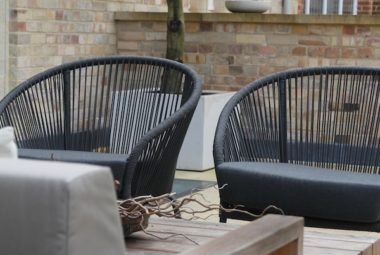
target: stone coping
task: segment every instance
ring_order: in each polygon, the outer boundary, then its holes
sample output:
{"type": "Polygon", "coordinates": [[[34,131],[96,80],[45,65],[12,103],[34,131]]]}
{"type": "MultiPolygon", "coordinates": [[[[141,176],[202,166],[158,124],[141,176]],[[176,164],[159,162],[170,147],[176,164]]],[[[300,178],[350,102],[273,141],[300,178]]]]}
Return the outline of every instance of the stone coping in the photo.
{"type": "MultiPolygon", "coordinates": [[[[243,13],[242,13],[185,13],[185,20],[188,22],[204,22],[233,23],[253,23],[294,24],[339,25],[380,25],[380,19],[378,16],[360,15],[355,16],[351,15],[296,15],[274,14],[243,13]]],[[[166,21],[166,12],[115,12],[115,21],[166,21]]]]}

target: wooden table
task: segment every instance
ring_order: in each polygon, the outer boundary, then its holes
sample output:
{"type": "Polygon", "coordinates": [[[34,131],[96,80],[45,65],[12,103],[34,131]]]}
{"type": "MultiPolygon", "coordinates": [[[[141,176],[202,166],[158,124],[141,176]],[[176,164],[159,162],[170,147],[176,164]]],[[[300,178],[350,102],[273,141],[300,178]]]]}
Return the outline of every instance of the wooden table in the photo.
{"type": "Polygon", "coordinates": [[[302,218],[284,216],[272,215],[263,217],[261,222],[258,220],[243,226],[229,224],[202,222],[196,222],[173,219],[150,219],[150,224],[148,231],[153,234],[164,238],[170,235],[169,233],[181,234],[186,236],[176,236],[161,240],[157,238],[146,234],[142,232],[134,233],[126,240],[127,252],[128,255],[147,255],[186,254],[250,254],[291,255],[298,254],[313,255],[352,255],[356,254],[367,255],[380,255],[380,241],[377,237],[351,235],[351,232],[335,233],[329,233],[322,229],[313,229],[303,228],[303,223],[302,218]],[[249,243],[251,250],[247,253],[243,251],[225,252],[226,248],[233,246],[235,242],[237,247],[243,247],[245,243],[249,243]],[[243,230],[242,227],[248,229],[252,235],[247,235],[247,231],[243,230]],[[282,228],[279,232],[274,226],[282,228]],[[268,250],[268,247],[276,247],[275,249],[268,250]],[[243,240],[242,236],[251,236],[243,240]],[[230,237],[223,239],[229,233],[230,237]],[[286,221],[278,217],[283,217],[286,221]]]}

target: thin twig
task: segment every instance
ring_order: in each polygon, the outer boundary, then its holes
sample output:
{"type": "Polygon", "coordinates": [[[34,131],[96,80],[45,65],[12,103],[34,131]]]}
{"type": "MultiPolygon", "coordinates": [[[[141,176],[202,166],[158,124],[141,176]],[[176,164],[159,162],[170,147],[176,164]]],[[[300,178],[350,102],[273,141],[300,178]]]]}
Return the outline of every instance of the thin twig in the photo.
{"type": "MultiPolygon", "coordinates": [[[[256,214],[246,211],[242,205],[237,205],[232,208],[225,208],[218,204],[211,203],[206,199],[204,195],[198,192],[205,190],[200,188],[196,193],[192,191],[190,195],[181,199],[175,200],[170,199],[176,194],[174,193],[167,193],[156,197],[150,196],[143,196],[132,198],[118,202],[118,206],[120,217],[122,218],[123,224],[136,224],[136,220],[140,219],[139,225],[135,231],[141,230],[148,235],[155,237],[162,240],[165,240],[175,236],[181,236],[195,244],[199,244],[184,234],[182,234],[167,232],[162,234],[170,234],[166,237],[160,237],[146,230],[147,220],[151,215],[156,215],[161,217],[172,218],[178,217],[178,213],[190,216],[187,220],[191,220],[200,219],[205,220],[218,214],[213,214],[203,217],[199,216],[199,214],[220,210],[228,213],[235,212],[245,214],[254,218],[259,218],[266,214],[269,210],[273,210],[284,215],[283,210],[273,205],[266,207],[260,214],[256,214]],[[191,204],[196,206],[200,209],[194,209],[188,206],[191,204]]],[[[225,184],[220,187],[213,185],[212,187],[219,190],[225,188],[227,184],[225,184]]]]}

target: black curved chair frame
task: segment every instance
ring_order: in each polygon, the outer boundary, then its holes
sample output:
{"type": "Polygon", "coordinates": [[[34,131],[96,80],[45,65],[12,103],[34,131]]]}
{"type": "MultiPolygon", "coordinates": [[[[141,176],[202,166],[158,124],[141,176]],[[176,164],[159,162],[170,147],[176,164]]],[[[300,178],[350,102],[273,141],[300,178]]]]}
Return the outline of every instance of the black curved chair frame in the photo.
{"type": "Polygon", "coordinates": [[[185,65],[174,61],[154,57],[120,56],[116,57],[105,57],[83,60],[57,66],[39,74],[22,83],[0,101],[0,126],[14,126],[20,158],[46,159],[91,163],[111,166],[114,176],[121,184],[118,196],[122,198],[148,194],[157,195],[170,192],[174,176],[177,157],[187,129],[201,93],[202,85],[199,77],[194,71],[185,65]]]}
{"type": "MultiPolygon", "coordinates": [[[[380,167],[380,147],[379,143],[380,127],[380,69],[363,67],[320,67],[316,68],[301,68],[280,72],[254,81],[236,93],[225,106],[220,116],[216,131],[214,143],[214,157],[219,187],[225,184],[227,176],[221,177],[222,173],[221,166],[225,163],[229,164],[227,168],[238,168],[249,162],[279,163],[277,171],[281,171],[281,163],[301,165],[314,168],[331,169],[338,170],[343,175],[348,172],[354,173],[361,177],[365,174],[378,178],[380,167]]],[[[306,225],[344,228],[369,229],[373,230],[373,225],[365,223],[345,222],[341,223],[335,219],[319,219],[300,214],[305,217],[306,225]]],[[[233,208],[242,201],[231,201],[231,194],[241,194],[248,193],[246,197],[256,193],[254,184],[247,190],[239,190],[236,186],[220,190],[221,204],[227,208],[233,208]]],[[[228,218],[247,219],[253,219],[240,214],[230,214],[220,211],[220,220],[224,223],[228,218]]],[[[245,208],[255,213],[260,212],[265,208],[245,208]]],[[[379,230],[380,226],[377,222],[375,228],[379,230]]]]}

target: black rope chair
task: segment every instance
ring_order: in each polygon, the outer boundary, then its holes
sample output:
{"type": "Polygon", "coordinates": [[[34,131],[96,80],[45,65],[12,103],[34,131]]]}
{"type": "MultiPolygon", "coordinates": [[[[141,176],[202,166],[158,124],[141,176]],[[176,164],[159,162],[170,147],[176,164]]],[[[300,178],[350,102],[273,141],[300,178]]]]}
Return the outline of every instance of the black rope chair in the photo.
{"type": "Polygon", "coordinates": [[[174,176],[177,158],[186,132],[201,93],[201,82],[197,74],[184,64],[164,59],[145,57],[105,57],[74,62],[55,67],[37,75],[22,83],[9,93],[0,103],[0,126],[14,126],[20,158],[28,158],[91,163],[110,166],[114,176],[121,184],[118,196],[122,198],[148,194],[157,195],[170,192],[174,176]]]}
{"type": "MultiPolygon", "coordinates": [[[[221,204],[227,208],[233,208],[238,205],[244,205],[246,210],[257,213],[272,205],[279,207],[287,214],[304,216],[306,225],[312,226],[370,230],[380,231],[380,68],[342,67],[326,67],[298,69],[277,73],[255,81],[236,93],[227,104],[221,114],[218,124],[214,142],[214,156],[218,183],[220,187],[227,184],[220,192],[221,204]]],[[[221,212],[220,219],[224,223],[228,218],[251,219],[242,214],[221,212]]]]}

